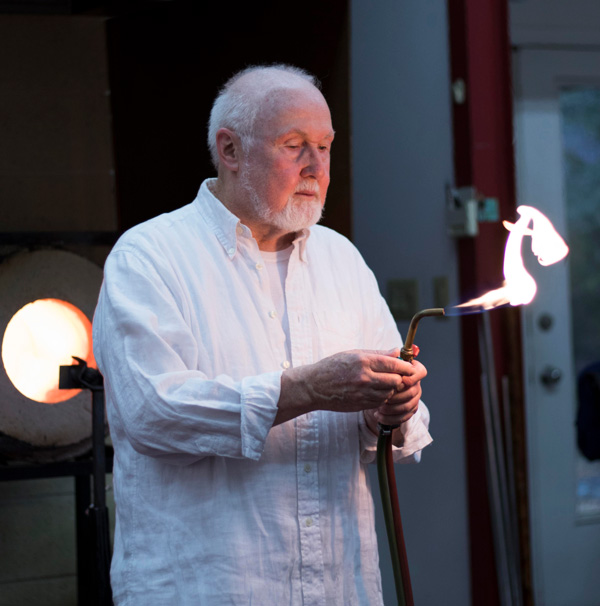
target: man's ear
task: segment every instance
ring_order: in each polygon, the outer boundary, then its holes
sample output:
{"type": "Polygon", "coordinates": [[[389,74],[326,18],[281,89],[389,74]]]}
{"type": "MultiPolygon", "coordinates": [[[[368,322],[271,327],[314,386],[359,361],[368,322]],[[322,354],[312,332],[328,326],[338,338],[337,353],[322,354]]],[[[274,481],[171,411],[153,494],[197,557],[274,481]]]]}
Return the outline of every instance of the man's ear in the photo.
{"type": "Polygon", "coordinates": [[[217,151],[219,156],[220,164],[232,172],[238,172],[241,153],[241,141],[238,135],[234,132],[226,128],[220,128],[216,134],[216,139],[217,151]]]}

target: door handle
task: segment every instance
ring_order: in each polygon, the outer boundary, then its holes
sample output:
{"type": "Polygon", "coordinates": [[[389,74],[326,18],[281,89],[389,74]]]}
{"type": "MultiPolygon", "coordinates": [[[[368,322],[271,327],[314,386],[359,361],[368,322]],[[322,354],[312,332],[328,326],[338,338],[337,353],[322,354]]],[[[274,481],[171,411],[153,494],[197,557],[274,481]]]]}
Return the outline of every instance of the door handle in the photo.
{"type": "Polygon", "coordinates": [[[562,372],[559,368],[551,366],[547,366],[541,374],[540,377],[541,382],[547,387],[550,388],[556,386],[560,381],[562,377],[562,372]]]}

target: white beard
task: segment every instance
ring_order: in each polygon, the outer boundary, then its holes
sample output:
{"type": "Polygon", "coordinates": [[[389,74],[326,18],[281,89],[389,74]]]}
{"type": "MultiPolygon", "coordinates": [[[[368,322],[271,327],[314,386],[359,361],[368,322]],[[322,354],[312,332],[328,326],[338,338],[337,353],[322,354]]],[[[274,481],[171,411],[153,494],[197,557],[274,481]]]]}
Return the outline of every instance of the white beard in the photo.
{"type": "Polygon", "coordinates": [[[314,180],[305,179],[298,184],[297,191],[313,191],[317,193],[317,198],[310,200],[296,200],[292,194],[283,209],[276,211],[266,205],[260,198],[250,179],[251,172],[247,164],[240,173],[240,183],[248,194],[254,216],[262,223],[285,231],[289,233],[300,231],[317,223],[321,219],[323,210],[318,183],[314,180]]]}

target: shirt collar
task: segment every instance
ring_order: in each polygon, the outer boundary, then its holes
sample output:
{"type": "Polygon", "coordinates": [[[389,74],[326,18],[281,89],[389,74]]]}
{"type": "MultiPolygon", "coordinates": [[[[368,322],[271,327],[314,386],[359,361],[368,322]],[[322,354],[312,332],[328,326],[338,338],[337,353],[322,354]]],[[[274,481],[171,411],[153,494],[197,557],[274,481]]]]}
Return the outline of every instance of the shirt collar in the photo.
{"type": "MultiPolygon", "coordinates": [[[[211,189],[216,182],[216,178],[203,180],[194,203],[211,228],[230,259],[235,257],[238,247],[238,237],[252,237],[250,229],[246,226],[212,193],[211,189]]],[[[306,256],[305,252],[307,240],[310,234],[310,229],[306,228],[298,232],[293,242],[294,248],[298,247],[300,260],[306,262],[306,256]]]]}
{"type": "Polygon", "coordinates": [[[293,242],[294,247],[298,247],[299,251],[299,257],[302,262],[307,262],[306,253],[306,246],[308,238],[310,235],[310,228],[305,228],[296,234],[296,237],[293,242]]]}
{"type": "Polygon", "coordinates": [[[222,203],[212,192],[210,188],[216,183],[216,178],[206,179],[201,185],[194,203],[224,249],[227,256],[233,260],[237,250],[238,225],[242,234],[244,228],[241,224],[239,218],[229,211],[222,203]]]}

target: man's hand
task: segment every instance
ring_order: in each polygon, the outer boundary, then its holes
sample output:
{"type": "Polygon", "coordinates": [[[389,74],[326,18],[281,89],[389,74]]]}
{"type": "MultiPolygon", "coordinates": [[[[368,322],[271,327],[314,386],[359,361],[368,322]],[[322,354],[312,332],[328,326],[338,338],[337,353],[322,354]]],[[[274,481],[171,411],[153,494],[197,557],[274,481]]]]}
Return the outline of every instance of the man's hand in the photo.
{"type": "Polygon", "coordinates": [[[399,349],[387,351],[355,350],[336,354],[313,364],[291,369],[282,374],[282,386],[275,425],[313,410],[329,410],[342,412],[365,411],[365,417],[370,428],[376,432],[376,423],[395,424],[407,421],[416,411],[421,393],[420,382],[426,375],[426,369],[418,362],[409,363],[398,359],[399,349]]]}
{"type": "Polygon", "coordinates": [[[364,414],[367,424],[373,433],[378,434],[378,424],[397,426],[409,420],[417,411],[422,393],[420,381],[426,376],[427,372],[424,366],[419,362],[415,360],[411,363],[411,371],[408,375],[403,375],[403,388],[395,394],[385,403],[380,407],[374,410],[364,410],[364,414]]]}

